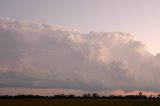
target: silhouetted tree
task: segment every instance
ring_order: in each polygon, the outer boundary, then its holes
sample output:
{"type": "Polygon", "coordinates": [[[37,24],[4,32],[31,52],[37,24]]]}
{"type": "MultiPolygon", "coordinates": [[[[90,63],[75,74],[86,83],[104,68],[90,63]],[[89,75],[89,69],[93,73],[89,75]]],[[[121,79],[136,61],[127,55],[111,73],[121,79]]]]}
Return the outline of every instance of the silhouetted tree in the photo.
{"type": "Polygon", "coordinates": [[[81,97],[86,98],[91,98],[91,94],[89,93],[87,94],[83,94],[83,96],[81,97]]]}
{"type": "Polygon", "coordinates": [[[142,92],[139,92],[139,96],[142,96],[142,92]]]}
{"type": "Polygon", "coordinates": [[[149,99],[152,99],[154,97],[151,95],[150,94],[149,99]]]}
{"type": "Polygon", "coordinates": [[[70,94],[69,96],[68,94],[68,98],[75,98],[75,95],[74,94],[70,94]]]}
{"type": "Polygon", "coordinates": [[[92,98],[98,98],[100,96],[96,93],[93,93],[92,96],[92,98]]]}

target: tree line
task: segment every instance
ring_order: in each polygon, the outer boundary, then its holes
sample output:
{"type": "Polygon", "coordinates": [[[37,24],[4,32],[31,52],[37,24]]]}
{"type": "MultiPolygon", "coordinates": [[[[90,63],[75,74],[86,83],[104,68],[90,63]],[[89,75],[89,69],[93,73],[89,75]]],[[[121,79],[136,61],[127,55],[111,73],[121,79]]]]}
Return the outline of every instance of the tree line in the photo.
{"type": "Polygon", "coordinates": [[[19,95],[14,95],[16,96],[10,95],[2,95],[1,94],[0,99],[17,99],[30,98],[34,99],[35,97],[35,99],[40,98],[45,98],[49,99],[47,98],[54,99],[160,99],[160,94],[159,94],[156,96],[152,96],[152,95],[148,97],[147,96],[142,94],[142,91],[141,93],[140,91],[138,95],[128,95],[124,96],[120,95],[116,96],[118,95],[101,96],[97,93],[92,93],[92,94],[90,93],[84,94],[81,96],[77,96],[73,94],[65,95],[66,94],[61,94],[50,96],[46,96],[34,95],[28,94],[30,95],[23,95],[25,94],[19,95]]]}

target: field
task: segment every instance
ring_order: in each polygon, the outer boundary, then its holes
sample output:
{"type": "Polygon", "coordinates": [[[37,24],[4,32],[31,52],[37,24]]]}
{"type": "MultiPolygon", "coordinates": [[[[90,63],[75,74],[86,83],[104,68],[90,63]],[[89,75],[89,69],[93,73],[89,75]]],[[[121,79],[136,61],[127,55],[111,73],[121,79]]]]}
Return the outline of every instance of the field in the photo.
{"type": "Polygon", "coordinates": [[[0,106],[160,106],[160,100],[134,100],[118,99],[0,99],[0,106]]]}

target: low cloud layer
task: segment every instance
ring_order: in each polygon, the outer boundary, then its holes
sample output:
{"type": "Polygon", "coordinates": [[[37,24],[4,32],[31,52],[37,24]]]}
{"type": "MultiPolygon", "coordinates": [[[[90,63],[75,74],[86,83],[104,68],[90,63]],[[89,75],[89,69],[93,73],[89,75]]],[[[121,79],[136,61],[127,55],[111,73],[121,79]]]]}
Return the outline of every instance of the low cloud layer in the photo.
{"type": "Polygon", "coordinates": [[[99,32],[82,33],[78,31],[58,25],[44,24],[21,22],[6,18],[0,18],[0,88],[26,87],[31,88],[52,88],[75,89],[79,89],[89,91],[98,91],[113,90],[120,89],[129,91],[134,90],[151,90],[155,91],[160,90],[160,81],[159,77],[160,73],[160,55],[158,54],[155,56],[150,53],[145,49],[145,45],[140,42],[135,40],[132,35],[127,33],[115,32],[111,33],[99,32]]]}

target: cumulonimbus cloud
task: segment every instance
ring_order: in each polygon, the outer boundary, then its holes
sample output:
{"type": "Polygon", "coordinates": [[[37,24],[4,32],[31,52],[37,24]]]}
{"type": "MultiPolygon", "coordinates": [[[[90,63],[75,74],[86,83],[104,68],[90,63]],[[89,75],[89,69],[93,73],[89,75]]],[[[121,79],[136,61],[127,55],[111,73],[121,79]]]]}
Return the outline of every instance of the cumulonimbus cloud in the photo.
{"type": "Polygon", "coordinates": [[[110,33],[102,32],[98,32],[82,33],[78,31],[61,26],[57,25],[45,24],[22,22],[17,21],[7,18],[0,18],[0,87],[19,87],[42,88],[50,88],[79,89],[91,91],[100,90],[98,91],[107,90],[113,90],[117,89],[128,90],[160,90],[160,82],[159,78],[160,70],[160,55],[155,56],[150,53],[145,49],[145,45],[140,42],[135,40],[132,35],[127,33],[117,32],[110,33]]]}

